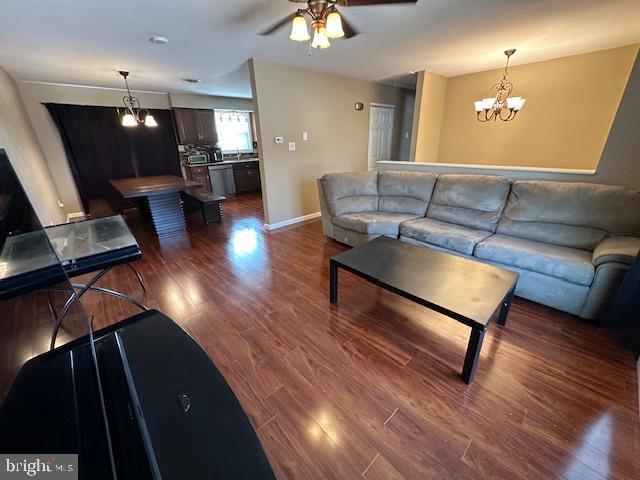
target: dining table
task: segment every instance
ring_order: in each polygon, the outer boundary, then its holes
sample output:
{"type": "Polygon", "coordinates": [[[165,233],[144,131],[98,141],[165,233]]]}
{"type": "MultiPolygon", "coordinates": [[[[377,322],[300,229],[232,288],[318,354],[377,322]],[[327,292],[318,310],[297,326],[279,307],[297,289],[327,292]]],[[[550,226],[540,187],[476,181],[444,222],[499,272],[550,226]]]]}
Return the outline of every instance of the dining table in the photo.
{"type": "Polygon", "coordinates": [[[170,235],[186,231],[186,222],[182,204],[181,193],[203,187],[200,183],[177,176],[171,175],[162,175],[158,176],[134,177],[110,180],[111,184],[123,199],[145,199],[150,213],[157,236],[161,238],[170,235]]]}

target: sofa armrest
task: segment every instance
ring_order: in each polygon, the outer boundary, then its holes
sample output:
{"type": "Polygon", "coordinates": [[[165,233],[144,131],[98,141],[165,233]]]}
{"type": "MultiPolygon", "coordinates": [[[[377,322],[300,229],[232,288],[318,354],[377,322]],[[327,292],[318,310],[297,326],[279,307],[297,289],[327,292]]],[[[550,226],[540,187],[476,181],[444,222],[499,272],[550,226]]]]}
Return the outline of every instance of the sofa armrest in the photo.
{"type": "Polygon", "coordinates": [[[592,259],[595,267],[605,263],[618,263],[630,265],[638,254],[640,250],[640,238],[628,236],[613,236],[602,241],[594,250],[592,259]]]}

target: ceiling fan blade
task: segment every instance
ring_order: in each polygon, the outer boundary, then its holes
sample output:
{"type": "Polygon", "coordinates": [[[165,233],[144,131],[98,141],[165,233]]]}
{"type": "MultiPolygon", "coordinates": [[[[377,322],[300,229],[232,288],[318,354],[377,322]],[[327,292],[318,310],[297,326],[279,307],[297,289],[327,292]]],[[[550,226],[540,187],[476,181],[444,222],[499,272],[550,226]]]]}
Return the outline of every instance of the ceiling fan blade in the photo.
{"type": "Polygon", "coordinates": [[[387,4],[413,4],[417,3],[417,0],[337,0],[338,4],[345,7],[356,6],[384,5],[387,4]]]}
{"type": "Polygon", "coordinates": [[[351,23],[347,21],[344,15],[341,15],[343,30],[345,34],[345,39],[349,39],[354,37],[360,33],[357,29],[355,29],[351,23]]]}
{"type": "Polygon", "coordinates": [[[285,17],[264,30],[263,30],[258,34],[264,36],[272,34],[285,26],[289,23],[293,21],[295,14],[290,14],[285,17]]]}

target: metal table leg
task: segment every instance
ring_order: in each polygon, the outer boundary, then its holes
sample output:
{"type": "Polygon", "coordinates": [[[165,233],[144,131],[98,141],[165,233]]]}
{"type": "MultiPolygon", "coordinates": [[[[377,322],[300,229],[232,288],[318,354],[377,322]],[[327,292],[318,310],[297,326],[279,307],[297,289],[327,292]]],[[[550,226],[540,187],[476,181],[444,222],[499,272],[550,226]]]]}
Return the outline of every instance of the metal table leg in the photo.
{"type": "Polygon", "coordinates": [[[131,269],[136,276],[144,292],[146,293],[147,291],[146,287],[141,276],[137,270],[132,264],[129,263],[125,264],[131,269]]]}
{"type": "Polygon", "coordinates": [[[54,324],[50,345],[50,350],[55,349],[55,343],[58,332],[64,318],[73,304],[83,296],[96,282],[110,271],[112,267],[107,267],[99,272],[86,284],[81,287],[77,292],[75,291],[69,296],[62,309],[59,313],[54,324]]]}
{"type": "MultiPolygon", "coordinates": [[[[122,293],[109,289],[102,287],[90,286],[88,290],[100,292],[126,301],[134,305],[144,311],[150,310],[145,306],[133,298],[126,295],[122,293]]],[[[84,288],[84,284],[72,284],[73,287],[79,290],[84,288]]]]}

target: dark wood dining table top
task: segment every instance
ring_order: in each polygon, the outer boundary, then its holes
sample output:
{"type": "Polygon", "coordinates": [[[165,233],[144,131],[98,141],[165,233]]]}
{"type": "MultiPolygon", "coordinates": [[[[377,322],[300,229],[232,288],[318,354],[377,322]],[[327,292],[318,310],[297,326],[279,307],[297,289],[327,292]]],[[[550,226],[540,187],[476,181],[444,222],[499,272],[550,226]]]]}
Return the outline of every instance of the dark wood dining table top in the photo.
{"type": "Polygon", "coordinates": [[[133,198],[187,190],[202,187],[202,184],[176,176],[170,175],[163,175],[159,176],[135,177],[113,180],[109,181],[117,191],[125,198],[133,198]]]}

